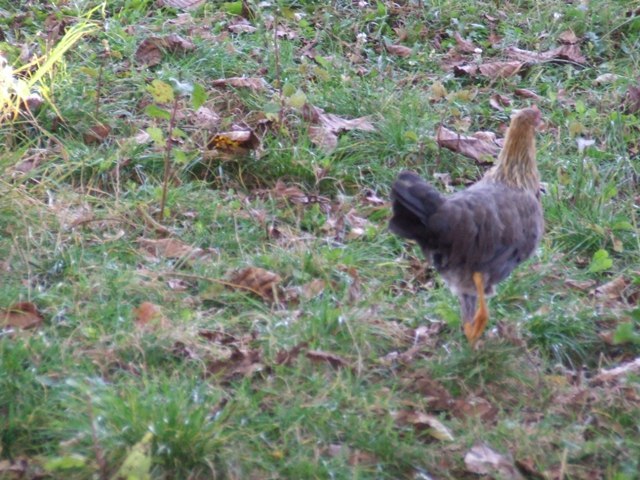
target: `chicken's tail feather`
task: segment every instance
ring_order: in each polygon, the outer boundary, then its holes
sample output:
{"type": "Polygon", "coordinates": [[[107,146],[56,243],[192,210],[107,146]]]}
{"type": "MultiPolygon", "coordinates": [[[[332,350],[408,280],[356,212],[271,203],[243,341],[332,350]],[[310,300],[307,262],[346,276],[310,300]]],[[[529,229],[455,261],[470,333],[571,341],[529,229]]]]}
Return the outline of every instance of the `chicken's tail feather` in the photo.
{"type": "Polygon", "coordinates": [[[398,177],[392,186],[391,196],[392,200],[393,216],[390,222],[390,231],[409,239],[418,240],[423,237],[428,220],[438,209],[444,201],[443,195],[435,188],[426,182],[414,172],[404,171],[398,177]]]}

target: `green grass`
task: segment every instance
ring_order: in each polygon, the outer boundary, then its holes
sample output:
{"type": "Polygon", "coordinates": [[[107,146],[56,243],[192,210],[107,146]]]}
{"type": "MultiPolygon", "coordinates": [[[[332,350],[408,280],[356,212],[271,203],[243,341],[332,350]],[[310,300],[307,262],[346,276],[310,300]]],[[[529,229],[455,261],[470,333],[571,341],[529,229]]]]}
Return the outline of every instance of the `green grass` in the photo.
{"type": "Polygon", "coordinates": [[[640,116],[625,109],[625,92],[637,83],[640,19],[626,14],[637,7],[611,1],[585,7],[579,2],[463,2],[459,0],[366,3],[292,1],[247,3],[254,32],[233,34],[228,27],[238,21],[221,2],[207,2],[189,13],[143,0],[119,0],[102,4],[91,0],[54,7],[31,1],[26,15],[8,6],[0,8],[1,50],[15,69],[23,63],[22,44],[46,54],[45,21],[73,23],[85,15],[99,28],[72,48],[43,81],[50,95],[31,120],[23,117],[0,124],[0,308],[32,301],[44,322],[32,330],[2,327],[0,338],[0,478],[11,478],[6,461],[24,465],[26,478],[112,478],[147,432],[154,434],[148,458],[152,478],[452,478],[480,478],[467,470],[463,457],[479,441],[547,478],[624,480],[636,478],[640,465],[638,372],[609,384],[593,381],[600,371],[637,358],[640,245],[637,234],[640,116]],[[458,130],[503,132],[513,109],[537,103],[547,123],[538,136],[538,160],[543,181],[546,233],[537,254],[501,285],[491,303],[492,321],[478,349],[469,348],[461,331],[457,302],[434,271],[420,269],[420,253],[388,232],[388,194],[396,173],[409,167],[431,179],[447,172],[455,189],[479,179],[487,167],[437,146],[434,136],[439,124],[458,130]],[[214,130],[197,123],[189,94],[179,96],[177,126],[184,134],[173,145],[163,231],[150,218],[157,218],[162,190],[164,147],[134,140],[139,131],[157,126],[166,136],[169,122],[146,114],[145,107],[154,100],[146,87],[155,79],[203,86],[206,106],[221,117],[214,130]],[[586,65],[551,61],[529,67],[525,74],[501,79],[456,77],[448,66],[457,33],[483,50],[476,62],[504,60],[506,46],[542,52],[558,46],[557,37],[569,28],[579,36],[586,65]],[[313,145],[308,116],[281,92],[299,92],[313,105],[345,118],[368,116],[376,130],[342,132],[332,153],[313,145]],[[280,275],[279,303],[226,286],[233,271],[256,266],[280,275]],[[240,128],[252,128],[261,140],[259,149],[242,155],[214,156],[205,148],[213,134],[240,128]],[[147,68],[134,58],[144,37],[178,34],[194,43],[194,50],[163,53],[161,64],[147,68]],[[449,429],[454,441],[439,440],[428,428],[394,420],[404,410],[431,415],[449,429]],[[139,239],[178,238],[187,248],[180,255],[148,254],[139,239]],[[265,91],[212,86],[213,79],[261,76],[269,86],[265,91]],[[99,122],[112,128],[105,142],[87,145],[82,134],[99,122]],[[593,254],[604,249],[613,263],[607,269],[590,271],[593,254]],[[162,311],[145,326],[136,311],[146,301],[162,311]],[[593,290],[622,276],[627,287],[604,296],[593,290]],[[490,98],[496,92],[512,100],[504,112],[491,107],[490,98]],[[409,46],[412,53],[404,58],[385,51],[384,44],[409,46]],[[595,139],[596,144],[579,153],[576,136],[595,139]],[[538,102],[516,96],[517,87],[537,92],[538,102]],[[279,190],[278,181],[307,197],[303,201],[279,190]],[[285,34],[274,46],[273,15],[285,34]],[[436,81],[448,90],[445,98],[432,97],[436,81]],[[631,322],[622,345],[610,340],[631,322]],[[434,399],[444,391],[451,402],[434,408],[434,399]],[[594,82],[604,72],[618,75],[612,82],[594,82]],[[209,255],[188,255],[198,247],[209,255]]]}

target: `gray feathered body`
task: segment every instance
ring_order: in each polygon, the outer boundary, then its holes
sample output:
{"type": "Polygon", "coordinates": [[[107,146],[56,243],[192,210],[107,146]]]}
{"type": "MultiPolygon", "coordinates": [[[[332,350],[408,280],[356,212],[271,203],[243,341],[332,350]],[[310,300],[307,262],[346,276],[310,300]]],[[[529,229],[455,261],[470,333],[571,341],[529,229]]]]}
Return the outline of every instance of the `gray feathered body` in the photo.
{"type": "MultiPolygon", "coordinates": [[[[496,167],[488,172],[479,182],[464,190],[446,196],[412,172],[402,172],[392,187],[393,216],[390,222],[390,230],[400,236],[416,241],[430,262],[441,275],[450,289],[459,297],[464,322],[471,321],[476,305],[477,292],[472,277],[474,272],[482,272],[486,296],[494,294],[494,286],[506,278],[514,268],[532,255],[543,234],[544,226],[542,208],[539,199],[538,171],[535,163],[535,145],[527,151],[534,157],[522,160],[505,158],[509,141],[508,137],[503,152],[496,167]],[[523,178],[522,182],[504,180],[505,166],[510,166],[510,161],[522,164],[530,161],[531,174],[515,168],[509,175],[523,178]]],[[[531,143],[533,138],[535,124],[531,129],[531,143]]]]}

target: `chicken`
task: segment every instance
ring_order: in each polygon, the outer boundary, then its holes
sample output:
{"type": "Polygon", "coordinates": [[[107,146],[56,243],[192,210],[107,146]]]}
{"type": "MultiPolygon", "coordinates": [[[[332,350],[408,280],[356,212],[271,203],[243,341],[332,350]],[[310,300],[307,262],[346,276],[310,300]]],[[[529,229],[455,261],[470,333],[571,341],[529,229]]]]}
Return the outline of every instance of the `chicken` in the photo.
{"type": "Polygon", "coordinates": [[[411,171],[402,172],[394,183],[391,192],[393,215],[390,221],[390,230],[399,236],[418,242],[425,256],[440,274],[450,289],[459,299],[464,333],[472,346],[482,334],[489,320],[489,313],[486,299],[494,294],[495,285],[505,279],[515,267],[531,256],[542,237],[544,225],[539,188],[539,175],[536,162],[535,131],[541,120],[541,113],[535,107],[522,110],[513,116],[502,149],[494,166],[474,185],[446,197],[411,171]]]}

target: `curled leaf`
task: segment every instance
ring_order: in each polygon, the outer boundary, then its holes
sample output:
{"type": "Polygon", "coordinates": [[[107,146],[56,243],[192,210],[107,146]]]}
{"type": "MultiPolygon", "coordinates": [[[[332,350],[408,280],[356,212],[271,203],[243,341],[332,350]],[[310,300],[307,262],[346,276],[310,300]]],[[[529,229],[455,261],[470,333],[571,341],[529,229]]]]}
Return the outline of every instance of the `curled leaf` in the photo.
{"type": "Polygon", "coordinates": [[[274,273],[258,267],[247,267],[231,275],[229,279],[230,287],[243,290],[249,291],[259,296],[265,301],[270,302],[278,301],[282,296],[279,285],[281,281],[281,277],[274,273]]]}
{"type": "Polygon", "coordinates": [[[439,146],[443,147],[471,158],[480,163],[492,162],[495,157],[499,154],[501,147],[497,142],[493,142],[473,136],[469,136],[461,135],[441,125],[436,132],[436,140],[439,146]]]}
{"type": "Polygon", "coordinates": [[[11,327],[23,329],[27,329],[36,327],[42,324],[43,318],[39,312],[35,304],[28,302],[20,302],[6,309],[0,309],[0,326],[5,327],[11,327]]]}

